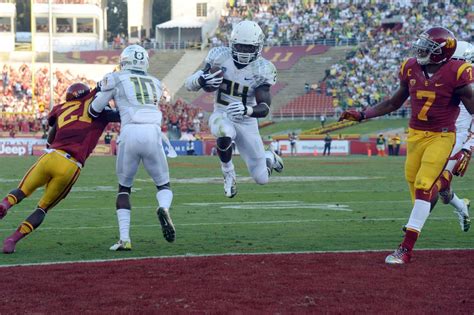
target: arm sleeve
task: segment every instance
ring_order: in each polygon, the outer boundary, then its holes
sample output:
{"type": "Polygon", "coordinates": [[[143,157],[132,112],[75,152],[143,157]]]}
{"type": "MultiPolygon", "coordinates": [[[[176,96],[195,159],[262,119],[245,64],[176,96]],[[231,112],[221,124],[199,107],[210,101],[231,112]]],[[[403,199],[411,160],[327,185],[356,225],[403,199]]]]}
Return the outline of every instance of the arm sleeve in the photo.
{"type": "Polygon", "coordinates": [[[59,105],[55,105],[57,106],[54,106],[52,111],[49,113],[48,118],[48,125],[51,127],[55,125],[57,117],[57,109],[59,105]]]}
{"type": "Polygon", "coordinates": [[[114,97],[115,93],[116,83],[116,79],[113,73],[108,73],[110,74],[105,75],[100,85],[101,86],[101,90],[96,96],[91,105],[89,109],[89,115],[94,118],[96,118],[99,116],[97,114],[102,112],[109,102],[114,97]]]}
{"type": "Polygon", "coordinates": [[[200,83],[199,85],[199,80],[200,76],[205,72],[202,70],[198,70],[198,71],[187,78],[185,82],[185,86],[188,91],[198,91],[201,87],[200,83]]]}
{"type": "Polygon", "coordinates": [[[54,141],[57,129],[57,125],[55,123],[51,128],[48,134],[47,143],[48,148],[54,141]]]}
{"type": "Polygon", "coordinates": [[[103,119],[108,122],[120,122],[120,116],[119,111],[111,109],[112,108],[107,107],[100,115],[100,118],[103,119]]]}

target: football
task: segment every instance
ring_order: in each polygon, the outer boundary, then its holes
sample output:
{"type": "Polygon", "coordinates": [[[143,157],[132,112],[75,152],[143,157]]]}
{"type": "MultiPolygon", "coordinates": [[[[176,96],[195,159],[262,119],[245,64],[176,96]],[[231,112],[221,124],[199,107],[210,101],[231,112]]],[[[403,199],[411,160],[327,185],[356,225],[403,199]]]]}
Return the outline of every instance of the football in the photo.
{"type": "MultiPolygon", "coordinates": [[[[202,88],[204,89],[203,90],[207,92],[214,92],[219,89],[218,87],[206,86],[202,88]]],[[[214,73],[220,70],[221,70],[221,68],[216,66],[214,66],[209,69],[209,73],[214,73]]],[[[224,73],[222,71],[220,74],[215,77],[223,77],[224,75],[224,73]]]]}

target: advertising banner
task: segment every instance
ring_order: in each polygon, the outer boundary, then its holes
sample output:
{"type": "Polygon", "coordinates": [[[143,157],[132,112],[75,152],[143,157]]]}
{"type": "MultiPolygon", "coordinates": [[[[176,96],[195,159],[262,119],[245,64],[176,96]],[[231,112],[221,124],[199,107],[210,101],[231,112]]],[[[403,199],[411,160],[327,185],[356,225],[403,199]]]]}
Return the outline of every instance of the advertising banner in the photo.
{"type": "MultiPolygon", "coordinates": [[[[297,140],[296,145],[296,155],[322,155],[324,150],[324,140],[297,140]]],[[[333,140],[331,144],[331,155],[349,155],[349,140],[333,140]]],[[[291,150],[290,141],[286,140],[279,141],[280,150],[283,155],[291,155],[291,150]]]]}

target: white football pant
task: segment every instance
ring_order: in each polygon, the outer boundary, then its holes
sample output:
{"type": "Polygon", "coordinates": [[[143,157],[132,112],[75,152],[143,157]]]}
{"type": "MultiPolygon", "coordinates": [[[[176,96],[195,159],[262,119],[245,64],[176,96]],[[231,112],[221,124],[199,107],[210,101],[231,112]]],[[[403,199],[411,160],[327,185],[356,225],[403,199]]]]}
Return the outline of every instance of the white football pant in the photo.
{"type": "Polygon", "coordinates": [[[127,187],[131,187],[138,169],[140,162],[143,161],[144,168],[153,180],[156,186],[160,186],[169,182],[169,170],[164,150],[162,144],[161,130],[159,125],[151,124],[127,124],[121,129],[118,147],[118,154],[116,164],[117,177],[120,185],[127,187]]]}

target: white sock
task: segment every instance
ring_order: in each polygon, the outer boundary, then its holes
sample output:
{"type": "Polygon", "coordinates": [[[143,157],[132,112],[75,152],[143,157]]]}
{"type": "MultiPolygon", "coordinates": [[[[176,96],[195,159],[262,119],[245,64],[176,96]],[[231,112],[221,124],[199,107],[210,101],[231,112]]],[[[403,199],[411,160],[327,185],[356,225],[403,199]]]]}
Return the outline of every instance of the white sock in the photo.
{"type": "Polygon", "coordinates": [[[173,194],[171,190],[167,189],[163,189],[159,191],[158,191],[156,195],[156,196],[159,206],[160,207],[168,209],[171,207],[172,200],[173,198],[173,194]]]}
{"type": "Polygon", "coordinates": [[[466,205],[465,204],[463,200],[458,197],[455,193],[453,193],[453,197],[449,203],[450,204],[454,207],[455,207],[458,212],[465,212],[466,205]]]}
{"type": "Polygon", "coordinates": [[[229,172],[234,170],[234,164],[233,164],[232,160],[226,163],[222,162],[221,163],[221,168],[223,172],[229,172]]]}
{"type": "Polygon", "coordinates": [[[430,209],[431,205],[430,202],[424,201],[425,200],[416,199],[408,222],[406,226],[408,228],[410,228],[420,232],[428,217],[430,213],[430,209]]]}
{"type": "Polygon", "coordinates": [[[130,228],[130,224],[131,210],[129,209],[117,209],[117,214],[118,222],[119,226],[120,240],[125,241],[130,241],[130,232],[129,234],[130,228]]]}

